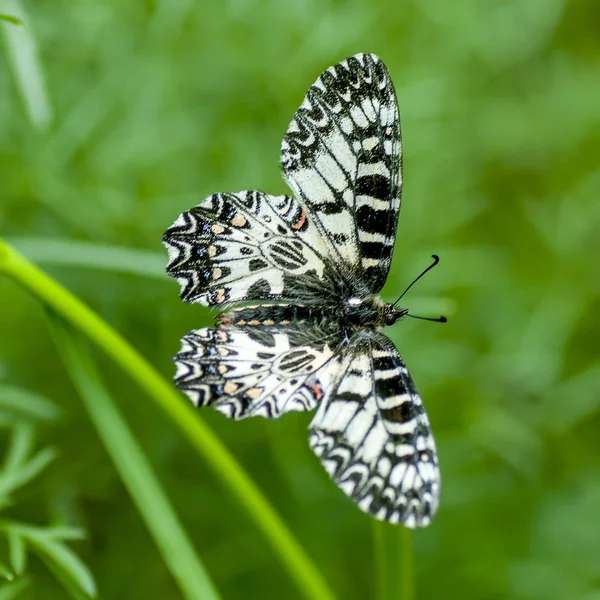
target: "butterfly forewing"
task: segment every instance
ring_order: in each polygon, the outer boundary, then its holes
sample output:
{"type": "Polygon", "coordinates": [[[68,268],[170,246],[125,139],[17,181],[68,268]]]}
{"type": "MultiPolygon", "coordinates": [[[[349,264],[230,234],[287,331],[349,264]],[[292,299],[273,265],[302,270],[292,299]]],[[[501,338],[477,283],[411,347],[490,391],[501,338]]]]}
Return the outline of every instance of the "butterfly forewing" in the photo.
{"type": "Polygon", "coordinates": [[[327,69],[311,87],[290,125],[282,143],[282,163],[285,177],[296,196],[305,206],[327,243],[332,257],[361,272],[361,278],[373,292],[379,291],[384,283],[390,267],[401,197],[401,143],[399,113],[393,84],[383,63],[375,55],[359,54],[327,69]]]}
{"type": "MultiPolygon", "coordinates": [[[[317,231],[298,202],[290,196],[271,196],[258,191],[244,191],[236,194],[217,193],[209,197],[201,204],[183,213],[164,234],[163,241],[169,252],[168,273],[180,282],[182,298],[188,302],[198,302],[205,305],[214,305],[244,301],[279,299],[296,299],[301,289],[305,303],[311,300],[310,287],[293,284],[302,279],[322,281],[327,267],[322,255],[326,250],[317,231]]],[[[312,301],[319,302],[318,292],[312,301]]]]}

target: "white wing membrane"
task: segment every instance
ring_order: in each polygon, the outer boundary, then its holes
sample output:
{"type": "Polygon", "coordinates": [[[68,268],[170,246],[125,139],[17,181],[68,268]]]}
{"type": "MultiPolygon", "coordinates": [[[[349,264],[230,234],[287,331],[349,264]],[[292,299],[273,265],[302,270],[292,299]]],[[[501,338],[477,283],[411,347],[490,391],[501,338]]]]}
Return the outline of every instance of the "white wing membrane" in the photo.
{"type": "Polygon", "coordinates": [[[389,339],[380,332],[359,332],[351,340],[338,371],[310,426],[310,444],[333,481],[364,511],[379,519],[402,524],[412,528],[427,526],[436,512],[439,501],[440,478],[435,444],[421,400],[399,354],[389,339]]]}
{"type": "Polygon", "coordinates": [[[324,278],[326,266],[321,254],[326,251],[318,231],[311,224],[303,208],[290,196],[270,196],[258,191],[245,191],[234,194],[214,194],[199,205],[181,214],[175,222],[164,234],[163,241],[169,252],[168,274],[178,279],[181,287],[181,297],[187,302],[196,302],[206,305],[216,305],[241,301],[297,298],[297,292],[290,292],[287,288],[306,277],[317,282],[324,278]]]}
{"type": "Polygon", "coordinates": [[[190,332],[182,340],[182,347],[175,359],[177,370],[175,384],[186,393],[196,406],[209,405],[231,418],[238,419],[254,416],[276,418],[285,412],[310,410],[314,409],[337,361],[332,349],[327,343],[309,344],[305,335],[299,340],[292,327],[288,331],[276,330],[227,327],[220,329],[205,328],[190,332]]]}
{"type": "Polygon", "coordinates": [[[374,293],[383,287],[390,266],[401,196],[401,142],[399,113],[393,84],[384,65],[374,54],[358,54],[327,69],[311,87],[291,123],[283,140],[281,158],[286,180],[300,202],[304,204],[327,243],[331,257],[359,271],[363,280],[374,293]]]}

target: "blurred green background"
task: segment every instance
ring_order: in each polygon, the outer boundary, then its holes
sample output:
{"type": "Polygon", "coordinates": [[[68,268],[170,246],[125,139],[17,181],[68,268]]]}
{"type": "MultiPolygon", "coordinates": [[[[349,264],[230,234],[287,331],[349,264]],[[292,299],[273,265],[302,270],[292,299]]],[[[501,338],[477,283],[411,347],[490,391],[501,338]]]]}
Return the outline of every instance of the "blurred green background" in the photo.
{"type": "MultiPolygon", "coordinates": [[[[600,210],[600,7],[595,0],[513,0],[486,2],[460,0],[243,2],[144,1],[30,2],[23,5],[13,1],[0,4],[0,12],[21,15],[23,26],[4,23],[0,58],[0,233],[106,319],[168,378],[181,334],[212,321],[209,309],[181,304],[176,283],[161,274],[166,258],[159,239],[177,215],[213,192],[258,188],[274,194],[287,193],[279,168],[279,142],[306,90],[324,68],[356,52],[375,52],[384,60],[395,84],[401,108],[405,158],[405,186],[394,261],[383,297],[392,301],[437,252],[442,262],[403,301],[415,314],[449,316],[447,326],[407,320],[388,330],[410,368],[428,410],[438,444],[443,483],[441,508],[431,528],[413,534],[416,597],[426,599],[600,599],[600,359],[599,243],[600,210]],[[151,252],[128,255],[135,270],[146,268],[149,276],[127,273],[127,263],[103,270],[99,244],[151,252]]],[[[181,598],[74,391],[48,332],[40,304],[12,282],[0,278],[0,382],[41,394],[60,407],[60,416],[37,427],[37,445],[55,447],[59,457],[16,498],[5,515],[34,523],[65,522],[86,528],[89,539],[71,545],[94,572],[102,598],[181,598]]],[[[290,414],[278,421],[254,420],[235,423],[207,409],[202,416],[267,494],[342,599],[362,599],[376,596],[372,523],[333,486],[307,446],[308,414],[290,414]]],[[[105,380],[143,446],[223,598],[297,598],[299,593],[250,519],[160,410],[107,359],[93,350],[105,380]]],[[[66,594],[40,562],[32,558],[33,584],[23,598],[63,599],[66,594]]]]}

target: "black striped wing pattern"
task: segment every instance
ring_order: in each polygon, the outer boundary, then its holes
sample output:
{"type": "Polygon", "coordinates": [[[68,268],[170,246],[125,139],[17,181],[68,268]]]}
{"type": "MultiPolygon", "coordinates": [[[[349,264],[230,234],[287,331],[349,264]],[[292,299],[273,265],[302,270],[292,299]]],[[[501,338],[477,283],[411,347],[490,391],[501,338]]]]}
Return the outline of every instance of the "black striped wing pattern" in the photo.
{"type": "Polygon", "coordinates": [[[169,253],[168,273],[179,281],[183,301],[227,308],[218,316],[214,327],[195,330],[184,336],[177,357],[175,383],[198,406],[211,406],[234,420],[258,415],[272,419],[291,411],[317,410],[310,425],[309,444],[333,481],[364,511],[380,519],[414,528],[428,525],[438,507],[440,479],[434,440],[419,396],[397,349],[382,331],[384,303],[376,296],[389,272],[400,204],[401,182],[401,144],[399,114],[393,85],[384,64],[373,54],[357,54],[327,69],[312,85],[283,138],[281,157],[284,175],[294,195],[274,197],[259,191],[214,194],[181,215],[162,237],[169,253]]]}
{"type": "Polygon", "coordinates": [[[372,292],[378,292],[385,282],[390,267],[399,211],[402,179],[400,119],[394,88],[386,68],[378,58],[372,55],[357,55],[327,69],[311,87],[290,125],[282,143],[282,162],[285,178],[298,199],[306,206],[332,257],[356,269],[372,292]]]}

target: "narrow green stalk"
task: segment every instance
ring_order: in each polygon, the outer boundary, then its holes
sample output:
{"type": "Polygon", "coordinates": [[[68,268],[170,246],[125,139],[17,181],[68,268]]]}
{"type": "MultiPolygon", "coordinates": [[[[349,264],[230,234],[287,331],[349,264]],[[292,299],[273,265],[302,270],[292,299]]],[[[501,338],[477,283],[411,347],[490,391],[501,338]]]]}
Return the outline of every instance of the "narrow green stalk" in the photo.
{"type": "Polygon", "coordinates": [[[0,272],[11,278],[53,309],[68,322],[79,329],[110,356],[166,413],[175,422],[221,480],[238,499],[259,527],[306,598],[322,600],[335,598],[319,571],[266,498],[229,452],[199,417],[189,404],[183,401],[170,382],[166,381],[147,361],[101,318],[78,299],[0,239],[0,272]]]}
{"type": "Polygon", "coordinates": [[[74,384],[103,443],[158,547],[176,582],[187,600],[216,600],[220,597],[203,565],[198,557],[184,529],[143,452],[112,399],[104,387],[90,357],[86,353],[85,346],[74,337],[60,318],[52,317],[51,328],[61,355],[74,384]]]}
{"type": "Polygon", "coordinates": [[[372,524],[373,533],[375,568],[375,579],[376,596],[377,600],[388,600],[388,586],[389,578],[387,556],[385,545],[384,530],[383,531],[384,524],[374,520],[372,524]]]}
{"type": "Polygon", "coordinates": [[[416,596],[415,591],[414,559],[413,555],[412,536],[411,530],[403,527],[399,532],[400,540],[401,563],[400,576],[401,577],[400,584],[401,596],[402,600],[415,600],[416,596]]]}
{"type": "Polygon", "coordinates": [[[381,600],[415,600],[413,552],[411,538],[411,530],[405,527],[397,527],[384,522],[374,521],[373,526],[374,553],[376,564],[376,599],[381,600]]]}

